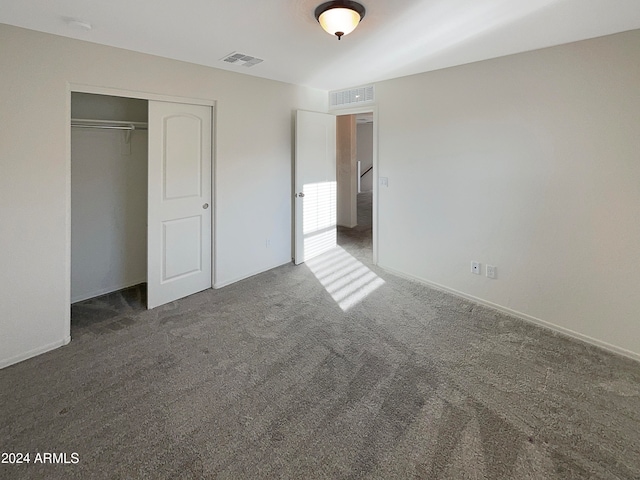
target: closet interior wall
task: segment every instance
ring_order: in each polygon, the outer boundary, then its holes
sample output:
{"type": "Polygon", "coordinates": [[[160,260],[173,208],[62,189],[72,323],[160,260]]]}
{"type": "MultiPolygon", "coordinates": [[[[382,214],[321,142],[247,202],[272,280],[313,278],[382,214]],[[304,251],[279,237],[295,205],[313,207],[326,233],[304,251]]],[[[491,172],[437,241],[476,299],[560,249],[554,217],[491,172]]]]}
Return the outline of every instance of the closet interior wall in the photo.
{"type": "MultiPolygon", "coordinates": [[[[148,156],[147,131],[142,129],[126,130],[103,128],[85,128],[71,127],[71,303],[76,302],[146,282],[147,270],[147,172],[148,156]]],[[[144,100],[72,92],[71,101],[71,119],[80,119],[139,122],[148,122],[148,102],[144,100]]]]}

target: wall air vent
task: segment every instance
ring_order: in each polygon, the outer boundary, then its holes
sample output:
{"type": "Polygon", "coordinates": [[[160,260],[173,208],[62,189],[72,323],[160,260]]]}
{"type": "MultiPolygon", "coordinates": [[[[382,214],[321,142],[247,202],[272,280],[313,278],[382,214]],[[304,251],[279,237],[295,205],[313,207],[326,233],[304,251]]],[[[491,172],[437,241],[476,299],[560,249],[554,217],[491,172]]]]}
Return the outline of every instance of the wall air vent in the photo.
{"type": "Polygon", "coordinates": [[[251,67],[260,63],[263,62],[263,59],[258,58],[241,53],[234,52],[222,58],[221,61],[239,66],[247,67],[251,67]]]}
{"type": "Polygon", "coordinates": [[[330,108],[338,108],[358,105],[359,104],[375,102],[375,94],[374,85],[344,90],[329,92],[329,102],[330,108]]]}

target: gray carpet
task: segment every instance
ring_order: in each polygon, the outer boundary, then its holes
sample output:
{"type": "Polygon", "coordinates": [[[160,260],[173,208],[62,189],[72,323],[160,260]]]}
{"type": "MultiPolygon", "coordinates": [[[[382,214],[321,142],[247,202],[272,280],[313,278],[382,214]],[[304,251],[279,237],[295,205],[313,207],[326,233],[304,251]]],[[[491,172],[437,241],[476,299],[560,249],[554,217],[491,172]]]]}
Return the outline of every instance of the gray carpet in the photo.
{"type": "Polygon", "coordinates": [[[65,347],[0,371],[0,441],[4,452],[78,452],[78,465],[0,465],[0,478],[88,478],[353,479],[447,479],[640,478],[640,365],[467,301],[388,274],[370,264],[370,226],[340,230],[342,249],[330,252],[310,266],[284,266],[219,290],[210,290],[150,311],[143,310],[144,292],[134,289],[76,305],[73,314],[73,342],[65,347]],[[362,291],[347,288],[364,278],[379,288],[344,311],[339,307],[346,299],[362,291]],[[339,270],[355,279],[339,288],[339,270]],[[345,264],[348,253],[364,264],[345,264]]]}

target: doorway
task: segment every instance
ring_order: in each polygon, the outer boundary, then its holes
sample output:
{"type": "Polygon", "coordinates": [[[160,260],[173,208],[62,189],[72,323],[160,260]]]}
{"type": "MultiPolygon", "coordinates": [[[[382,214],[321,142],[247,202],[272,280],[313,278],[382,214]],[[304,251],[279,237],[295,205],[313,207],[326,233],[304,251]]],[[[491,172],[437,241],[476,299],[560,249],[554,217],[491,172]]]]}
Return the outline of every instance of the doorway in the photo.
{"type": "Polygon", "coordinates": [[[360,234],[360,244],[365,246],[366,261],[377,264],[377,152],[376,107],[363,107],[358,109],[343,110],[339,113],[326,113],[297,111],[295,119],[295,148],[293,177],[293,241],[292,258],[296,265],[304,262],[314,256],[335,247],[339,231],[360,234]],[[361,198],[361,212],[365,217],[358,226],[358,200],[357,193],[359,176],[357,172],[356,114],[368,114],[363,117],[370,126],[371,132],[370,138],[371,166],[363,177],[368,175],[373,189],[361,198]],[[339,122],[346,126],[348,132],[340,146],[337,141],[339,122]],[[307,255],[305,247],[309,242],[313,255],[307,255]],[[346,153],[338,164],[337,159],[343,149],[346,153]]]}
{"type": "Polygon", "coordinates": [[[374,165],[374,117],[373,112],[358,113],[338,115],[336,125],[336,160],[338,228],[338,244],[344,247],[349,247],[354,249],[368,261],[373,261],[373,226],[374,180],[375,176],[374,165]]]}
{"type": "Polygon", "coordinates": [[[142,94],[131,96],[109,89],[81,87],[77,90],[70,87],[70,136],[69,159],[70,168],[69,223],[69,304],[124,291],[124,298],[135,297],[146,308],[152,308],[211,287],[213,283],[213,102],[189,101],[142,94]]]}

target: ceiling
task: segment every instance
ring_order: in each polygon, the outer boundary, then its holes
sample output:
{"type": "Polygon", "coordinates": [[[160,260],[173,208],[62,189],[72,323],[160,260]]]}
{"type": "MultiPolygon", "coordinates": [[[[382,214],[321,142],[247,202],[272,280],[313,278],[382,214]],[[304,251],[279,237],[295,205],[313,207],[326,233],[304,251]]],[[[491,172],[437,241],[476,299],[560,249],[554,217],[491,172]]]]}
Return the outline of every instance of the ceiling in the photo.
{"type": "Polygon", "coordinates": [[[360,0],[368,12],[359,27],[340,41],[323,31],[314,18],[314,8],[324,0],[0,0],[0,22],[64,36],[277,80],[328,90],[351,87],[373,82],[640,28],[640,0],[360,0]],[[265,59],[262,63],[249,67],[224,63],[221,59],[234,51],[265,59]],[[69,21],[76,20],[92,25],[89,31],[69,21]]]}

